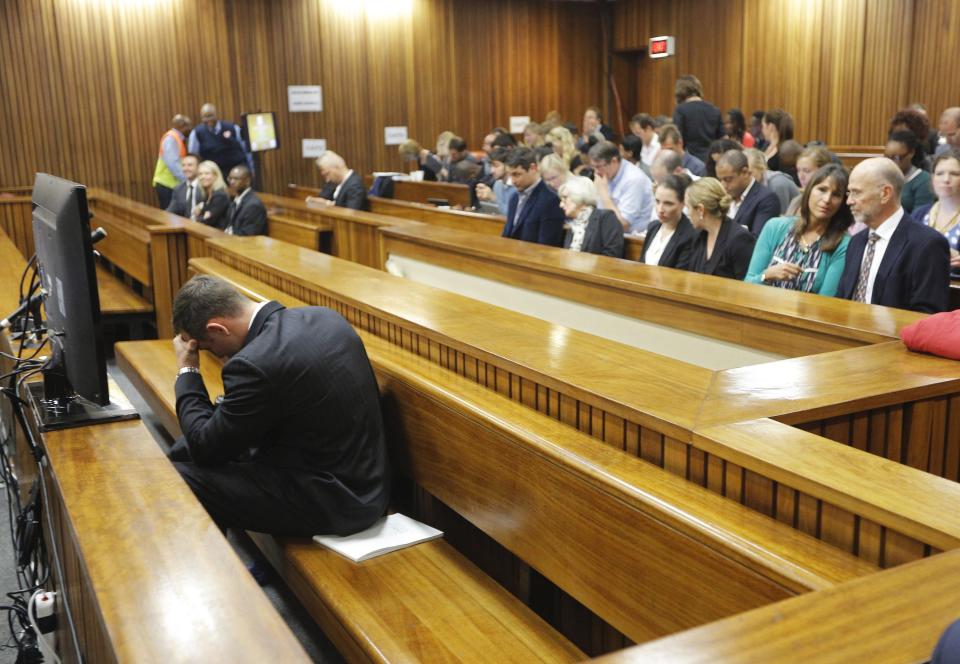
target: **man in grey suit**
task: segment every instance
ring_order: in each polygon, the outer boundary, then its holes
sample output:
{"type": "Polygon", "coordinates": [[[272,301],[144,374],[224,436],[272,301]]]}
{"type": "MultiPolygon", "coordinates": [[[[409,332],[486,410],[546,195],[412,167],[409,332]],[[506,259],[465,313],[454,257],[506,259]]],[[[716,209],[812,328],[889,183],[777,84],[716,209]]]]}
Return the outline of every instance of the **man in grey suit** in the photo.
{"type": "Polygon", "coordinates": [[[200,160],[197,154],[189,153],[181,159],[181,166],[185,179],[176,186],[173,190],[170,203],[165,211],[189,218],[195,205],[201,202],[201,196],[197,180],[197,172],[200,160]]]}

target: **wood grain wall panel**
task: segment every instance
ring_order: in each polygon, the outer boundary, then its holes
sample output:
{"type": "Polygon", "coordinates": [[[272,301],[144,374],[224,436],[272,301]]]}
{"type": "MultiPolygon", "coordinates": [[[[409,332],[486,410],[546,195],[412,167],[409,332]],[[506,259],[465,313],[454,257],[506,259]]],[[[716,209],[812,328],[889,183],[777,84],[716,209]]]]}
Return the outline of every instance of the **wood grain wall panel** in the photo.
{"type": "MultiPolygon", "coordinates": [[[[914,34],[915,0],[886,0],[882,2],[866,2],[866,15],[861,94],[859,134],[850,133],[855,145],[881,145],[887,133],[889,120],[897,110],[916,100],[911,97],[910,87],[913,77],[911,62],[914,56],[926,51],[923,38],[914,34]]],[[[933,103],[928,95],[926,103],[933,103]]],[[[935,105],[938,110],[943,106],[935,105]]]]}
{"type": "MultiPolygon", "coordinates": [[[[820,61],[820,101],[813,113],[819,113],[819,131],[816,135],[830,145],[843,144],[845,137],[855,137],[859,140],[862,118],[860,113],[851,112],[850,100],[863,100],[864,43],[867,6],[866,0],[849,0],[845,2],[828,2],[823,5],[822,28],[822,47],[820,61]]],[[[862,107],[873,109],[873,105],[865,100],[862,107]]]]}
{"type": "Polygon", "coordinates": [[[910,101],[918,101],[928,105],[932,125],[936,128],[939,115],[944,108],[958,105],[958,90],[960,86],[960,69],[956,65],[956,59],[953,55],[960,40],[960,4],[953,0],[915,0],[913,31],[913,44],[907,89],[910,101]]]}

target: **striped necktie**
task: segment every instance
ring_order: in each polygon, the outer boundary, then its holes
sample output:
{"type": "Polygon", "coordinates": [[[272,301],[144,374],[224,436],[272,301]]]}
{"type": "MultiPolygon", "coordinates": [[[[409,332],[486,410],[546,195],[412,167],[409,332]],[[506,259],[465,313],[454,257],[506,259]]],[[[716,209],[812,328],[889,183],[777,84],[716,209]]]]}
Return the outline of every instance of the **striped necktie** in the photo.
{"type": "Polygon", "coordinates": [[[867,285],[871,268],[875,253],[875,246],[880,237],[875,231],[870,231],[863,261],[861,267],[856,287],[854,292],[853,301],[862,302],[866,302],[866,297],[867,285]]]}

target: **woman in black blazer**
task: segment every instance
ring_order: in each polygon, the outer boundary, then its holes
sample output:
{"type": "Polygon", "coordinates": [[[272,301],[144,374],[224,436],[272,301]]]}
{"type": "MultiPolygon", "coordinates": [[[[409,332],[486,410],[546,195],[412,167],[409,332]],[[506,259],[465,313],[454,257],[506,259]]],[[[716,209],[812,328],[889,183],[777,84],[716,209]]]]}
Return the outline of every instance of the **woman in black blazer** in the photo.
{"type": "Polygon", "coordinates": [[[597,196],[595,187],[592,181],[583,176],[570,176],[559,189],[560,205],[564,212],[567,220],[565,227],[564,248],[587,253],[599,254],[622,259],[624,248],[623,228],[613,211],[597,209],[597,196]]]}
{"type": "Polygon", "coordinates": [[[686,176],[670,175],[655,189],[655,198],[658,220],[650,223],[647,230],[641,255],[639,261],[648,265],[656,265],[681,269],[688,269],[691,248],[696,234],[688,218],[683,214],[684,198],[687,181],[686,176]]]}
{"type": "Polygon", "coordinates": [[[227,226],[227,213],[230,203],[222,173],[216,163],[208,160],[201,163],[198,167],[198,181],[200,185],[199,193],[201,202],[194,207],[191,215],[191,219],[222,230],[227,226]]]}
{"type": "Polygon", "coordinates": [[[732,201],[718,180],[711,178],[702,178],[686,189],[685,200],[693,227],[699,232],[692,246],[689,269],[695,272],[739,280],[743,280],[747,273],[755,242],[753,234],[726,216],[732,201]]]}

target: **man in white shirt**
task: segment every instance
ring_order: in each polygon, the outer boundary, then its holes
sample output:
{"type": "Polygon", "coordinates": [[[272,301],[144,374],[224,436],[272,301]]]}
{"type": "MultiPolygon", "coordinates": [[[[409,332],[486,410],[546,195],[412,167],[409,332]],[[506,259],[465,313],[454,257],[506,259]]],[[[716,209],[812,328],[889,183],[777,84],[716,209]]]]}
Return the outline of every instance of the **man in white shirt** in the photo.
{"type": "Polygon", "coordinates": [[[589,150],[589,158],[595,173],[594,181],[596,186],[600,209],[612,210],[627,233],[636,233],[643,232],[651,219],[653,204],[653,190],[651,181],[636,165],[622,160],[618,146],[609,141],[600,141],[589,150]]]}
{"type": "Polygon", "coordinates": [[[884,158],[870,158],[858,164],[851,173],[848,189],[848,202],[856,220],[867,227],[853,237],[848,246],[844,271],[836,295],[845,299],[929,313],[944,311],[949,308],[949,244],[943,235],[906,215],[899,201],[904,181],[903,174],[893,161],[884,158]]]}
{"type": "Polygon", "coordinates": [[[646,166],[651,167],[655,158],[660,150],[660,142],[656,132],[656,128],[651,116],[645,113],[640,113],[632,117],[629,124],[631,132],[642,140],[643,144],[641,151],[641,160],[646,166]]]}
{"type": "Polygon", "coordinates": [[[722,155],[716,166],[717,178],[733,201],[726,215],[749,230],[757,237],[768,220],[780,214],[780,199],[762,184],[755,180],[749,168],[747,157],[739,150],[729,150],[722,155]]]}

